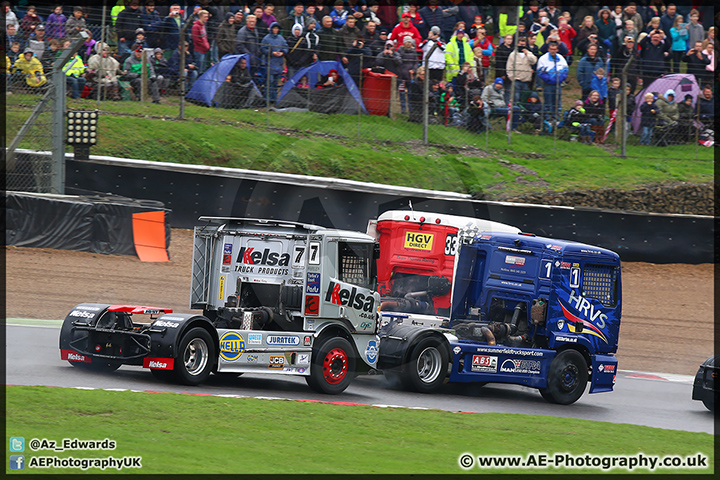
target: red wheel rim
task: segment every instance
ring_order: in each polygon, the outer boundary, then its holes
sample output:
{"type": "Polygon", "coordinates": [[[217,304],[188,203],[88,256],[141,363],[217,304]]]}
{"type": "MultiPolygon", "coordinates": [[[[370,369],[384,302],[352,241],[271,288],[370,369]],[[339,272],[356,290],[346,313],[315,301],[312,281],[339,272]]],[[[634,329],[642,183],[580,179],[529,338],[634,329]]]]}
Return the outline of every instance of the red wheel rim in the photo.
{"type": "Polygon", "coordinates": [[[343,381],[347,373],[348,367],[348,358],[344,350],[336,348],[328,352],[323,361],[323,377],[327,383],[335,385],[343,381]]]}

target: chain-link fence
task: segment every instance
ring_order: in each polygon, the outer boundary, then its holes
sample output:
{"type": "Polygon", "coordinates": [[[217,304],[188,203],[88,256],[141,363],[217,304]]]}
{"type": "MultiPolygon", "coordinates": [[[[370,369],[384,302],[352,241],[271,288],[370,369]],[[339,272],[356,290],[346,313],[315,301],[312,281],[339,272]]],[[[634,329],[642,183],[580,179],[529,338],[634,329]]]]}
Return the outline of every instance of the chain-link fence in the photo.
{"type": "MultiPolygon", "coordinates": [[[[658,51],[651,32],[643,41],[643,48],[631,47],[624,52],[619,37],[611,50],[589,38],[562,57],[568,69],[546,63],[550,41],[539,47],[533,36],[502,38],[487,24],[491,48],[475,36],[469,52],[455,35],[442,31],[443,50],[429,53],[436,42],[429,35],[389,44],[382,25],[364,21],[361,28],[346,25],[338,30],[318,19],[316,30],[308,29],[310,20],[298,30],[277,12],[282,28],[277,36],[263,22],[250,29],[248,15],[226,17],[227,5],[208,8],[215,20],[196,26],[199,12],[184,11],[177,15],[144,11],[144,30],[115,9],[96,7],[79,12],[92,36],[79,51],[85,71],[68,79],[68,95],[96,100],[99,111],[110,101],[146,100],[179,105],[178,118],[184,118],[186,101],[209,108],[251,109],[266,126],[314,132],[370,142],[420,142],[490,149],[525,135],[552,138],[553,154],[561,150],[564,141],[622,146],[623,156],[627,145],[694,145],[696,159],[701,157],[699,145],[713,144],[712,115],[706,107],[714,101],[712,89],[702,89],[714,80],[712,72],[699,62],[711,47],[702,41],[702,51],[673,52],[668,43],[658,51]],[[654,113],[643,114],[644,93],[653,93],[654,113]],[[624,76],[629,89],[622,88],[623,69],[631,56],[636,59],[624,76]],[[670,89],[676,93],[671,102],[665,97],[670,89]],[[598,89],[599,101],[590,93],[598,89]]],[[[23,122],[42,92],[28,90],[17,68],[9,77],[8,124],[23,122]]],[[[36,149],[49,148],[47,138],[34,142],[28,137],[22,143],[36,149]]],[[[537,149],[533,142],[522,141],[519,148],[537,149]]],[[[50,132],[36,123],[37,135],[50,132]]],[[[43,71],[50,84],[52,72],[43,71]]]]}

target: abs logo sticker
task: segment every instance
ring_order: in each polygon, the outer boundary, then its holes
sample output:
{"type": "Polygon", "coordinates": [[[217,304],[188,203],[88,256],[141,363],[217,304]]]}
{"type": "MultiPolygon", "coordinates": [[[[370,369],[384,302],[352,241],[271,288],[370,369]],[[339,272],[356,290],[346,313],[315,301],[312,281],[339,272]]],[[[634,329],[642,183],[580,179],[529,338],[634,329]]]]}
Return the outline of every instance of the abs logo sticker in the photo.
{"type": "Polygon", "coordinates": [[[478,355],[473,355],[472,364],[472,371],[474,372],[497,373],[497,365],[498,357],[494,356],[478,355]]]}
{"type": "Polygon", "coordinates": [[[507,373],[532,374],[539,374],[541,367],[540,361],[530,360],[510,359],[506,359],[502,364],[500,368],[500,372],[507,373]]]}
{"type": "Polygon", "coordinates": [[[220,351],[220,355],[224,360],[232,362],[240,358],[245,349],[245,342],[241,335],[235,332],[227,332],[219,339],[220,351]]]}
{"type": "Polygon", "coordinates": [[[377,342],[373,340],[368,342],[368,345],[365,350],[365,355],[369,363],[373,363],[376,361],[378,352],[377,346],[377,342]]]}
{"type": "Polygon", "coordinates": [[[409,249],[428,251],[431,251],[433,247],[434,234],[430,233],[416,232],[406,232],[405,237],[404,244],[404,248],[409,249]]]}
{"type": "Polygon", "coordinates": [[[305,295],[305,316],[319,316],[319,295],[305,295]]]}
{"type": "Polygon", "coordinates": [[[225,265],[231,265],[232,263],[232,251],[233,245],[230,243],[226,243],[225,245],[224,243],[223,255],[223,259],[222,264],[225,265]]]}

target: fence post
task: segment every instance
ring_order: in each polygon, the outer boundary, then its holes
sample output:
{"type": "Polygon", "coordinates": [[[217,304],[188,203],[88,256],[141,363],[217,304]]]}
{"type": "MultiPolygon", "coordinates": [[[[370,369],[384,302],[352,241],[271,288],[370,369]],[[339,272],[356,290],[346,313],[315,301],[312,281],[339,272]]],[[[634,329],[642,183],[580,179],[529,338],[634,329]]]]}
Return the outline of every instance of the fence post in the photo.
{"type": "MultiPolygon", "coordinates": [[[[106,30],[105,32],[106,24],[106,5],[107,4],[103,3],[102,11],[101,30],[101,44],[106,44],[106,30]]],[[[102,88],[100,82],[100,77],[99,72],[96,73],[97,91],[97,109],[100,109],[101,94],[102,88]]],[[[102,50],[98,53],[102,54],[102,50]]]]}
{"type": "MultiPolygon", "coordinates": [[[[363,64],[364,54],[362,53],[362,49],[360,49],[359,58],[360,63],[359,66],[359,82],[358,86],[360,99],[362,99],[362,94],[363,72],[363,64]]],[[[362,116],[361,118],[362,110],[361,105],[362,104],[358,103],[358,126],[357,131],[358,141],[361,137],[361,128],[362,116]]]]}
{"type": "Polygon", "coordinates": [[[428,137],[429,113],[429,86],[430,82],[429,67],[429,60],[430,58],[438,47],[437,41],[434,41],[434,44],[426,56],[424,64],[425,70],[425,80],[423,86],[423,142],[426,146],[429,142],[428,137]]]}
{"type": "Polygon", "coordinates": [[[141,82],[140,101],[146,104],[148,95],[147,96],[148,84],[147,68],[148,62],[146,49],[143,49],[141,59],[141,82]]]}
{"type": "Polygon", "coordinates": [[[187,29],[192,24],[188,19],[183,26],[180,32],[179,44],[180,52],[180,63],[178,72],[180,83],[180,106],[179,119],[184,120],[186,79],[185,67],[186,63],[186,50],[185,46],[187,29]]]}
{"type": "MultiPolygon", "coordinates": [[[[627,73],[634,60],[634,56],[630,56],[630,57],[622,70],[621,81],[621,104],[622,108],[621,112],[623,115],[621,118],[622,125],[621,132],[621,157],[626,159],[626,149],[627,133],[626,129],[627,103],[627,95],[626,91],[627,79],[627,73]]],[[[618,127],[618,120],[616,115],[616,130],[618,127]]]]}
{"type": "MultiPolygon", "coordinates": [[[[511,83],[510,100],[508,103],[509,112],[508,113],[510,125],[511,127],[513,120],[513,105],[515,101],[514,96],[515,95],[516,81],[508,75],[508,79],[511,83]]],[[[517,46],[519,35],[518,29],[516,28],[514,42],[514,48],[513,50],[514,54],[513,71],[517,76],[517,58],[518,46],[517,46]]],[[[516,26],[520,24],[520,12],[522,8],[522,3],[521,1],[517,9],[516,22],[516,26]]],[[[512,130],[506,127],[507,133],[507,140],[509,146],[511,144],[512,130]]]]}

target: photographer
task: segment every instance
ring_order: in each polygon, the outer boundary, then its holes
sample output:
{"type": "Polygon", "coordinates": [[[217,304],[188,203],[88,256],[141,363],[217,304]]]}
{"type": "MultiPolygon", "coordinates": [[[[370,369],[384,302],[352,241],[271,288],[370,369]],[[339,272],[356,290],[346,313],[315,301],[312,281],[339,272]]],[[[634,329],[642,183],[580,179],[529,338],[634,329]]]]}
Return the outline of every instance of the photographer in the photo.
{"type": "Polygon", "coordinates": [[[362,68],[369,68],[372,64],[372,54],[369,48],[365,44],[363,35],[358,35],[349,49],[345,53],[342,59],[343,64],[355,83],[359,86],[362,68]]]}
{"type": "Polygon", "coordinates": [[[385,45],[384,50],[378,54],[375,60],[375,67],[382,67],[398,76],[402,60],[399,54],[395,49],[395,46],[393,40],[388,40],[385,45]]]}
{"type": "Polygon", "coordinates": [[[688,63],[687,73],[694,75],[697,83],[701,85],[701,81],[704,76],[706,68],[710,63],[710,59],[703,52],[703,41],[696,41],[691,49],[686,52],[681,61],[688,63]]]}

